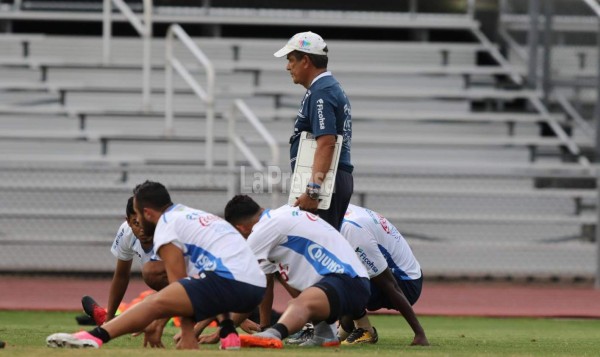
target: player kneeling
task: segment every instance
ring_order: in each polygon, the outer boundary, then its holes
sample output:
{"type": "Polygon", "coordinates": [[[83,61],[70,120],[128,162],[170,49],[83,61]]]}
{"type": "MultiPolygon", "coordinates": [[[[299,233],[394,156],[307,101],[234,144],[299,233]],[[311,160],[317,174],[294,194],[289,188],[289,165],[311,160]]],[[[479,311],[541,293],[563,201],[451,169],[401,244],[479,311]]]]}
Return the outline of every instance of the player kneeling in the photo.
{"type": "MultiPolygon", "coordinates": [[[[421,293],[423,277],[419,264],[406,241],[396,228],[385,218],[377,213],[365,208],[353,205],[349,206],[342,224],[341,233],[348,241],[367,270],[370,278],[371,294],[367,308],[370,312],[383,308],[394,309],[400,312],[411,327],[415,335],[411,344],[425,346],[429,345],[426,335],[411,306],[417,301],[421,293]]],[[[343,340],[342,344],[349,345],[364,343],[376,343],[378,339],[376,329],[371,326],[365,311],[362,317],[354,322],[346,318],[341,319],[338,333],[343,340]]]]}
{"type": "MultiPolygon", "coordinates": [[[[242,346],[279,348],[283,346],[282,340],[292,333],[299,331],[308,321],[333,323],[344,315],[351,320],[361,316],[368,300],[370,291],[367,272],[346,240],[329,224],[315,215],[287,205],[274,210],[263,209],[248,196],[235,196],[225,207],[225,217],[247,240],[248,244],[265,271],[271,274],[273,265],[284,267],[288,285],[301,292],[298,296],[290,301],[287,308],[275,325],[258,334],[241,336],[242,346]]],[[[322,340],[324,345],[340,345],[332,330],[331,338],[322,340]]],[[[261,307],[273,302],[266,298],[261,307]]],[[[270,296],[270,290],[265,296],[270,296]]]]}
{"type": "Polygon", "coordinates": [[[88,332],[82,331],[74,334],[58,333],[47,336],[47,346],[52,347],[99,347],[112,339],[128,333],[140,331],[152,324],[159,337],[170,316],[181,316],[181,339],[176,347],[187,349],[198,348],[196,336],[193,330],[194,322],[204,321],[220,316],[220,327],[221,349],[240,349],[240,340],[232,320],[228,316],[228,312],[249,313],[262,301],[265,291],[266,279],[244,238],[228,223],[214,215],[178,204],[174,205],[165,187],[159,183],[147,181],[134,189],[134,209],[145,234],[154,235],[154,249],[164,263],[170,285],[152,295],[107,323],[88,332]]]}

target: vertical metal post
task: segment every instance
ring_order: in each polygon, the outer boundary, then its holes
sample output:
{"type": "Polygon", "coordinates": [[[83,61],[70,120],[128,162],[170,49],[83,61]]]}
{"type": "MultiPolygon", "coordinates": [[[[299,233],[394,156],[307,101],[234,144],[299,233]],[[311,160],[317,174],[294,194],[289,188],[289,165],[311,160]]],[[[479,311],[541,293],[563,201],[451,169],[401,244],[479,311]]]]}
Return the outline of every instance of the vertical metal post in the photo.
{"type": "MultiPolygon", "coordinates": [[[[597,71],[596,86],[597,98],[594,112],[595,130],[596,130],[595,135],[596,142],[595,143],[595,161],[596,163],[600,162],[600,60],[597,60],[598,72],[597,71]]],[[[597,252],[596,259],[596,267],[595,288],[600,290],[600,170],[596,169],[596,180],[598,193],[597,204],[597,208],[596,237],[596,248],[597,252]]],[[[598,25],[597,40],[598,54],[600,59],[600,17],[598,17],[598,25]]]]}
{"type": "Polygon", "coordinates": [[[205,103],[206,105],[206,121],[207,119],[206,128],[206,160],[205,165],[207,169],[212,169],[214,160],[214,127],[215,105],[214,87],[215,85],[215,72],[212,66],[209,68],[207,68],[207,99],[205,103]]]}
{"type": "Polygon", "coordinates": [[[539,39],[538,23],[539,21],[539,0],[529,0],[529,6],[530,26],[528,36],[529,55],[528,72],[528,83],[529,87],[533,89],[537,87],[537,58],[539,39]]]}
{"type": "Polygon", "coordinates": [[[142,87],[143,93],[142,103],[144,111],[149,111],[151,107],[150,89],[151,79],[151,44],[153,33],[152,15],[153,9],[153,0],[144,0],[144,28],[145,30],[143,36],[143,76],[142,87]]]}
{"type": "MultiPolygon", "coordinates": [[[[236,104],[236,100],[231,106],[230,110],[228,114],[228,175],[229,179],[228,186],[228,199],[230,199],[236,194],[236,190],[235,186],[236,182],[235,163],[235,146],[234,142],[235,138],[236,104]]],[[[242,174],[240,171],[240,175],[242,174]]]]}
{"type": "Polygon", "coordinates": [[[467,0],[467,16],[471,18],[474,18],[475,16],[476,5],[475,0],[467,0]]]}
{"type": "Polygon", "coordinates": [[[172,63],[173,55],[173,40],[174,36],[173,31],[173,24],[168,29],[165,44],[165,115],[165,135],[169,136],[173,135],[173,96],[173,67],[172,63]]]}
{"type": "Polygon", "coordinates": [[[417,2],[416,0],[410,0],[409,3],[409,12],[411,17],[415,17],[417,14],[418,9],[417,2]]]}
{"type": "Polygon", "coordinates": [[[544,16],[545,20],[544,33],[544,46],[543,67],[543,76],[542,80],[544,105],[549,106],[549,99],[552,89],[551,67],[552,63],[551,59],[552,55],[553,36],[552,32],[553,14],[553,4],[554,0],[544,0],[544,16]]]}
{"type": "Polygon", "coordinates": [[[103,64],[107,65],[110,63],[111,53],[110,49],[111,45],[110,44],[112,33],[111,15],[112,11],[112,0],[104,0],[103,3],[103,64]]]}

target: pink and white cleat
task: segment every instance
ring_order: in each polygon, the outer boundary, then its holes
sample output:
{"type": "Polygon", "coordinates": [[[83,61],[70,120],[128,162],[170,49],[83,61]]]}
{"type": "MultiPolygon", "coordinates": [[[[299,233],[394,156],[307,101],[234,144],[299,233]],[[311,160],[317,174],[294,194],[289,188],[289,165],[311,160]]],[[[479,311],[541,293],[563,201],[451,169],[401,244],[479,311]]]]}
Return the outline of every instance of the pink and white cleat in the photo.
{"type": "Polygon", "coordinates": [[[86,331],[81,331],[73,334],[63,333],[56,333],[51,335],[47,337],[46,342],[48,347],[57,348],[100,348],[103,344],[102,340],[93,336],[86,331]]]}
{"type": "Polygon", "coordinates": [[[239,335],[236,333],[232,332],[225,337],[220,339],[220,349],[223,350],[239,350],[241,347],[241,343],[239,335]]]}

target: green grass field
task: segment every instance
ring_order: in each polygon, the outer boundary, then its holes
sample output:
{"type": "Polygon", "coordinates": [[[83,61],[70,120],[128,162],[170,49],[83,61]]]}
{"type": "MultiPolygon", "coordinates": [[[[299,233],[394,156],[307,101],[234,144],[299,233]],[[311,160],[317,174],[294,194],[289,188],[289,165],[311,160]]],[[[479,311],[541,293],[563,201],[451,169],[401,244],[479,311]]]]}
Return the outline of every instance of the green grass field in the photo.
{"type": "Polygon", "coordinates": [[[370,356],[525,356],[598,356],[600,352],[600,320],[513,319],[430,317],[422,317],[421,321],[427,332],[432,346],[428,348],[407,346],[411,339],[410,330],[401,316],[372,316],[373,325],[378,329],[380,340],[376,345],[367,345],[326,349],[322,348],[309,348],[287,347],[281,350],[243,349],[239,352],[229,352],[219,351],[216,346],[201,346],[199,351],[173,351],[172,335],[176,332],[176,328],[167,328],[163,341],[167,346],[166,350],[143,349],[142,338],[125,336],[112,341],[99,350],[74,350],[52,349],[45,347],[45,336],[55,332],[73,332],[80,329],[74,319],[77,313],[50,312],[24,312],[0,311],[0,339],[7,342],[6,348],[0,351],[0,357],[9,356],[79,356],[83,355],[96,356],[166,356],[174,353],[178,356],[203,356],[239,354],[245,356],[263,356],[267,355],[288,356],[338,356],[342,355],[355,356],[368,354],[370,356]]]}

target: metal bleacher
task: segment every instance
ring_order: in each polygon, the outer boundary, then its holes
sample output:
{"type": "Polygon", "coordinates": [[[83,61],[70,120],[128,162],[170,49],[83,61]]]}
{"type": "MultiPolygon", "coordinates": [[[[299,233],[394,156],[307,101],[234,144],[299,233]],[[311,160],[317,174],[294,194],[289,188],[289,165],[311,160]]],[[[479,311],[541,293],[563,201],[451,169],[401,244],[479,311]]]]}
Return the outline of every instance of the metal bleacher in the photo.
{"type": "MultiPolygon", "coordinates": [[[[352,159],[356,167],[354,203],[362,204],[385,215],[405,234],[428,274],[450,276],[590,276],[595,268],[588,235],[595,222],[595,194],[593,189],[556,187],[555,183],[562,180],[590,180],[592,172],[580,150],[591,145],[588,141],[561,136],[541,137],[539,124],[565,123],[567,115],[539,110],[540,92],[522,87],[523,68],[501,60],[495,65],[480,65],[476,59],[481,52],[496,58],[497,47],[474,37],[473,42],[381,41],[327,39],[330,50],[330,67],[352,101],[353,132],[352,159]],[[529,111],[524,103],[534,103],[529,111]]],[[[197,37],[193,40],[214,64],[216,72],[214,169],[205,169],[206,108],[180,78],[175,80],[175,133],[165,135],[165,39],[152,39],[151,108],[142,107],[142,45],[139,38],[113,37],[111,63],[102,63],[102,38],[73,36],[9,34],[0,36],[0,243],[0,271],[110,271],[114,264],[107,246],[121,221],[126,200],[134,185],[148,178],[166,183],[176,201],[220,214],[228,197],[228,114],[233,100],[242,98],[276,139],[279,150],[286,153],[294,117],[304,89],[291,83],[284,60],[273,58],[272,54],[290,34],[285,32],[272,38],[197,37]],[[18,259],[33,246],[37,247],[34,259],[18,259]]],[[[325,17],[331,26],[407,28],[416,30],[443,29],[479,32],[477,20],[463,14],[378,14],[355,12],[282,12],[251,9],[199,9],[194,15],[166,7],[156,9],[155,23],[203,23],[224,26],[233,23],[272,21],[284,26],[322,24],[325,17]]],[[[0,10],[0,20],[101,21],[99,12],[21,10],[0,10]]],[[[240,192],[251,193],[262,205],[272,205],[271,195],[255,192],[264,185],[242,154],[236,163],[246,169],[237,177],[240,192]]],[[[250,123],[238,121],[236,130],[256,156],[267,164],[270,150],[264,141],[253,135],[250,123]]],[[[176,45],[175,52],[200,82],[207,78],[203,70],[183,48],[176,45]]],[[[291,170],[285,153],[276,164],[286,175],[291,170]]],[[[285,203],[287,194],[283,191],[277,203],[285,203]]]]}

